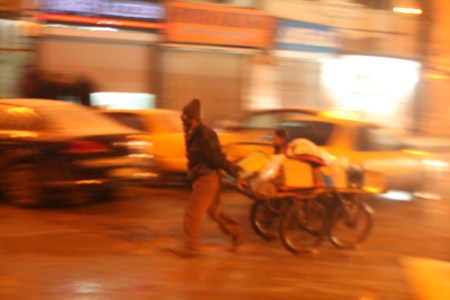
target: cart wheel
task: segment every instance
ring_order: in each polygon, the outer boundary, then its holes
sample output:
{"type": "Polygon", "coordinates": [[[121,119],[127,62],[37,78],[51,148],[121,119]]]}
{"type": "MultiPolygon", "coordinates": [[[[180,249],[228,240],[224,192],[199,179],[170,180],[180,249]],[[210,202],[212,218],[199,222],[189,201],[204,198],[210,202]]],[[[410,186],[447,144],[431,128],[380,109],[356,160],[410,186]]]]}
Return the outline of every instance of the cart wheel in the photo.
{"type": "Polygon", "coordinates": [[[331,216],[327,235],[330,242],[337,248],[349,249],[354,248],[365,240],[371,231],[373,223],[372,210],[367,204],[361,203],[357,211],[349,214],[342,206],[336,208],[331,216]]]}
{"type": "Polygon", "coordinates": [[[322,205],[312,199],[308,199],[297,202],[286,210],[282,216],[279,229],[281,241],[284,247],[294,254],[312,252],[323,240],[326,230],[327,214],[322,205]]]}
{"type": "Polygon", "coordinates": [[[263,238],[267,240],[272,240],[279,237],[279,223],[282,210],[285,205],[283,200],[256,200],[253,204],[251,208],[250,216],[250,220],[252,227],[257,234],[263,238]]]}

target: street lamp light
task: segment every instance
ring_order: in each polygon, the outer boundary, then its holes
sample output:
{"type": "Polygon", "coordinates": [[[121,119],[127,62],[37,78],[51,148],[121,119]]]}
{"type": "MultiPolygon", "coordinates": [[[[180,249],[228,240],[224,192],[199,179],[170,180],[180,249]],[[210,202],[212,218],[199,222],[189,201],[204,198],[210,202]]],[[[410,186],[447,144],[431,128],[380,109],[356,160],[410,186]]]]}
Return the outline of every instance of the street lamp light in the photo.
{"type": "Polygon", "coordinates": [[[394,10],[393,11],[397,13],[414,14],[422,14],[422,10],[420,9],[412,8],[396,7],[392,9],[394,10]]]}

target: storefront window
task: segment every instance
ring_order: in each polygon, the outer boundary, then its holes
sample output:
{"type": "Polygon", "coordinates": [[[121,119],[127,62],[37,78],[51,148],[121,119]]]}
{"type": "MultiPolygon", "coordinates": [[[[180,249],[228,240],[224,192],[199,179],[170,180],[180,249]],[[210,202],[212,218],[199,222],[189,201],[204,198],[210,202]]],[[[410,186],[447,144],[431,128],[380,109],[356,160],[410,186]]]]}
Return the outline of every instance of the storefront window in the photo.
{"type": "Polygon", "coordinates": [[[419,64],[413,61],[382,57],[358,56],[345,56],[338,60],[330,60],[324,61],[322,76],[323,83],[323,94],[326,99],[329,108],[359,112],[361,119],[384,124],[389,127],[400,129],[406,127],[410,121],[412,104],[415,94],[418,77],[419,64]]]}

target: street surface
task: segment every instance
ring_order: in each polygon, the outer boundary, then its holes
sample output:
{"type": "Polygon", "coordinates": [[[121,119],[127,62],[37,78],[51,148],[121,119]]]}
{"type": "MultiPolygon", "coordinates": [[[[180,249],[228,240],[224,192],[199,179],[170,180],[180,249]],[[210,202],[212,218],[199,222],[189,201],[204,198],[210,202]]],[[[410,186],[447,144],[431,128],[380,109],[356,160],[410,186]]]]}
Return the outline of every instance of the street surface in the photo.
{"type": "MultiPolygon", "coordinates": [[[[225,189],[223,193],[224,210],[246,227],[246,243],[234,253],[223,250],[193,258],[180,258],[166,250],[181,243],[184,206],[190,190],[185,187],[157,188],[132,187],[121,190],[115,200],[74,208],[52,208],[29,210],[12,207],[4,203],[0,204],[0,299],[78,299],[128,299],[181,299],[324,299],[392,300],[413,299],[450,299],[450,199],[410,201],[369,200],[375,212],[374,228],[367,241],[358,250],[342,250],[334,248],[326,240],[315,254],[292,255],[278,241],[265,241],[255,234],[251,228],[248,217],[251,200],[231,189],[225,189]]],[[[209,244],[228,246],[230,242],[207,217],[203,239],[209,244]]]]}

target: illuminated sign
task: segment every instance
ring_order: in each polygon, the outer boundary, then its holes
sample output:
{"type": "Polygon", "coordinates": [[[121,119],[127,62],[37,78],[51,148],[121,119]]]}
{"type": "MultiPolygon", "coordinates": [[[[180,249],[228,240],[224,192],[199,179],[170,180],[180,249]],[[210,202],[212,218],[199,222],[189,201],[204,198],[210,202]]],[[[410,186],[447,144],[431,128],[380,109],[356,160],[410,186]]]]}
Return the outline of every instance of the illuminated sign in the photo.
{"type": "Polygon", "coordinates": [[[60,14],[74,14],[84,16],[100,16],[98,15],[131,18],[146,19],[164,19],[165,15],[165,9],[160,4],[147,1],[125,0],[41,0],[40,3],[41,10],[51,13],[60,14]]]}
{"type": "Polygon", "coordinates": [[[239,46],[254,47],[270,47],[274,23],[273,19],[261,11],[251,9],[192,3],[172,2],[168,2],[167,7],[167,29],[165,33],[165,41],[178,42],[239,46]]]}
{"type": "Polygon", "coordinates": [[[316,52],[337,52],[338,43],[337,32],[335,28],[330,26],[300,22],[284,20],[279,22],[279,24],[275,40],[277,49],[316,52]]]}
{"type": "Polygon", "coordinates": [[[101,18],[88,17],[68,15],[50,14],[40,14],[33,17],[39,19],[51,21],[81,23],[99,25],[108,26],[131,27],[137,28],[152,29],[163,29],[166,27],[165,24],[161,23],[147,22],[128,20],[111,19],[101,18]]]}
{"type": "Polygon", "coordinates": [[[224,11],[213,12],[206,9],[200,9],[181,7],[174,7],[170,9],[169,22],[204,25],[223,27],[250,28],[258,28],[263,27],[265,16],[260,15],[250,15],[243,13],[235,13],[224,11]]]}

